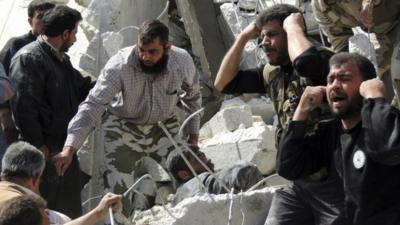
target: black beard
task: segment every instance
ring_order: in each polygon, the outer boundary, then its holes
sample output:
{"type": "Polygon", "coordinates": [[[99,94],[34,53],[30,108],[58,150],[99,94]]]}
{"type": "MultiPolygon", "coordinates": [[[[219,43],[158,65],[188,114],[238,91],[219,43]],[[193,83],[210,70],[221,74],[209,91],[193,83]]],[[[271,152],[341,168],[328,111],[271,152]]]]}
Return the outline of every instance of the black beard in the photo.
{"type": "Polygon", "coordinates": [[[140,59],[138,54],[136,54],[136,56],[138,60],[142,71],[147,74],[157,74],[161,73],[166,70],[168,62],[168,58],[169,58],[167,49],[164,49],[164,53],[161,59],[156,63],[152,66],[146,66],[140,59]]]}
{"type": "Polygon", "coordinates": [[[68,52],[69,48],[73,45],[69,45],[68,42],[64,42],[62,46],[60,48],[60,52],[68,52]]]}
{"type": "Polygon", "coordinates": [[[355,115],[360,114],[363,104],[362,98],[361,95],[359,100],[354,102],[348,106],[345,110],[343,110],[340,112],[334,112],[332,109],[331,112],[335,115],[340,119],[346,119],[351,118],[355,115]]]}

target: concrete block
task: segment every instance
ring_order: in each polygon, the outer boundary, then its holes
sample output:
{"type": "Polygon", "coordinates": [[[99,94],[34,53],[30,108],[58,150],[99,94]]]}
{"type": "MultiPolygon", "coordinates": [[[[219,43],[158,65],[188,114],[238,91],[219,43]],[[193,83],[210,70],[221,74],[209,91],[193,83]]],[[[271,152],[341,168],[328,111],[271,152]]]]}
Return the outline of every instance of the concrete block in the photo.
{"type": "MultiPolygon", "coordinates": [[[[203,194],[205,195],[196,196],[184,200],[174,207],[167,205],[168,212],[161,206],[156,206],[149,210],[137,213],[132,222],[139,224],[157,225],[161,224],[166,225],[188,225],[186,224],[197,225],[211,224],[214,225],[224,225],[228,224],[228,219],[230,203],[229,194],[212,195],[212,200],[209,195],[203,194]]],[[[262,189],[233,195],[233,199],[232,218],[233,224],[241,224],[242,218],[243,220],[241,211],[245,212],[244,224],[263,225],[265,221],[271,203],[272,197],[276,189],[275,187],[268,187],[262,189]]]]}
{"type": "Polygon", "coordinates": [[[257,165],[263,174],[269,174],[274,171],[275,167],[276,154],[275,143],[275,127],[266,125],[268,126],[262,126],[252,127],[245,129],[239,129],[233,132],[219,134],[210,139],[205,140],[201,142],[201,150],[215,163],[215,169],[220,169],[231,165],[240,160],[250,161],[257,165]]]}
{"type": "Polygon", "coordinates": [[[208,122],[213,135],[217,134],[236,130],[240,125],[240,124],[244,124],[245,128],[251,127],[253,122],[252,117],[251,108],[247,105],[244,104],[239,106],[225,107],[220,111],[213,117],[208,122]]]}

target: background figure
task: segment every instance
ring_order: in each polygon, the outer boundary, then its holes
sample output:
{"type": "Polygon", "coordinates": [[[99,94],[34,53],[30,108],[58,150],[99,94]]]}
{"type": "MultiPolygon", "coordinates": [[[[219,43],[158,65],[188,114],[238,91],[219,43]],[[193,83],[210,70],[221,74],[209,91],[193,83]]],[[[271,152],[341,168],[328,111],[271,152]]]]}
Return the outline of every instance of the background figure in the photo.
{"type": "Polygon", "coordinates": [[[387,88],[389,101],[393,96],[393,92],[392,81],[397,98],[397,104],[399,100],[397,94],[400,90],[400,70],[390,70],[391,65],[399,64],[400,51],[394,48],[400,43],[400,1],[376,0],[333,1],[329,0],[312,0],[312,5],[315,18],[323,32],[327,37],[332,46],[333,50],[336,52],[348,51],[348,39],[353,36],[352,28],[359,26],[372,33],[376,34],[377,43],[374,44],[377,56],[378,65],[379,69],[378,73],[379,77],[383,80],[387,88]]]}
{"type": "MultiPolygon", "coordinates": [[[[315,45],[307,38],[304,19],[299,9],[291,5],[277,4],[261,12],[255,22],[246,27],[238,36],[233,45],[223,59],[215,81],[216,89],[228,94],[239,93],[265,93],[271,98],[279,120],[276,131],[276,144],[279,145],[281,134],[287,127],[299,102],[300,96],[307,86],[326,85],[326,76],[329,70],[328,61],[333,53],[324,48],[315,45]],[[238,66],[246,43],[255,38],[259,38],[269,63],[263,67],[246,70],[240,70],[238,66]]],[[[309,177],[296,180],[291,184],[275,192],[265,225],[322,224],[320,225],[341,225],[345,223],[341,214],[343,210],[343,190],[341,181],[335,171],[328,171],[328,168],[322,167],[309,177]]],[[[331,116],[329,109],[326,105],[313,111],[307,123],[308,132],[312,132],[314,125],[318,121],[331,116]]]]}
{"type": "MultiPolygon", "coordinates": [[[[29,3],[27,13],[28,11],[28,21],[32,29],[26,34],[21,36],[12,38],[5,44],[3,48],[0,52],[0,61],[4,66],[7,75],[9,76],[9,70],[11,62],[12,57],[17,53],[17,51],[26,45],[36,40],[37,36],[41,33],[43,25],[42,18],[45,12],[49,9],[54,8],[55,4],[50,1],[46,0],[34,0],[29,3]]],[[[17,140],[18,136],[18,131],[17,131],[13,120],[11,115],[11,111],[10,107],[9,102],[0,104],[0,121],[3,125],[3,129],[8,145],[17,140]]]]}
{"type": "Polygon", "coordinates": [[[93,210],[82,216],[72,221],[66,216],[56,211],[46,209],[46,203],[41,198],[39,192],[39,186],[41,177],[45,167],[45,159],[43,153],[27,142],[16,142],[8,148],[2,160],[3,163],[1,172],[0,191],[0,220],[7,224],[34,224],[36,218],[23,218],[27,216],[19,208],[11,209],[6,209],[12,204],[16,204],[22,199],[29,199],[36,201],[29,203],[33,208],[28,208],[28,210],[40,209],[45,211],[45,217],[43,221],[50,220],[50,224],[91,225],[101,221],[108,214],[108,208],[112,206],[115,211],[121,206],[121,196],[110,193],[107,193],[93,210]],[[21,223],[27,219],[31,219],[30,223],[21,223]],[[42,202],[38,207],[35,202],[42,202]],[[14,221],[20,221],[18,223],[14,221]]]}
{"type": "Polygon", "coordinates": [[[216,172],[213,171],[214,166],[210,159],[207,158],[203,152],[201,152],[197,146],[191,146],[191,148],[194,152],[213,172],[209,172],[189,151],[185,150],[183,153],[198,176],[201,182],[201,183],[197,180],[177,150],[172,151],[167,158],[167,167],[175,179],[177,184],[177,191],[173,203],[176,205],[184,199],[205,193],[216,194],[229,193],[231,188],[235,188],[235,192],[244,191],[250,188],[262,179],[263,177],[261,172],[255,165],[248,162],[240,162],[228,168],[225,168],[216,172]],[[207,190],[203,190],[203,184],[207,190]],[[224,186],[228,188],[230,190],[225,190],[224,186]]]}
{"type": "Polygon", "coordinates": [[[0,209],[0,225],[28,225],[26,224],[34,225],[50,225],[50,222],[46,214],[45,210],[46,206],[46,202],[41,198],[36,196],[28,195],[24,195],[15,198],[5,203],[0,209]]]}
{"type": "MultiPolygon", "coordinates": [[[[2,64],[0,62],[0,104],[1,104],[9,100],[13,96],[14,92],[13,88],[8,79],[5,71],[2,64]]],[[[8,145],[4,134],[3,129],[0,129],[0,157],[2,158],[3,155],[8,145]]],[[[1,167],[1,163],[0,165],[1,167]]]]}
{"type": "Polygon", "coordinates": [[[39,36],[37,40],[25,46],[13,57],[10,69],[10,75],[16,86],[16,97],[12,100],[14,118],[22,139],[32,144],[44,153],[47,163],[42,179],[41,192],[48,203],[49,208],[62,212],[73,218],[81,216],[81,201],[80,197],[81,183],[80,171],[76,155],[72,159],[72,165],[62,176],[58,176],[56,169],[52,161],[52,157],[61,151],[67,134],[67,127],[70,120],[76,113],[79,105],[85,98],[92,86],[90,78],[84,78],[72,65],[66,52],[75,41],[79,22],[82,18],[79,12],[66,6],[58,6],[47,11],[43,17],[43,35],[39,36]]]}
{"type": "MultiPolygon", "coordinates": [[[[165,25],[157,20],[151,20],[143,23],[139,30],[138,43],[132,47],[128,47],[121,50],[109,60],[99,77],[96,84],[85,101],[80,106],[78,112],[69,124],[68,134],[63,151],[56,158],[56,163],[59,173],[63,174],[69,167],[72,158],[97,123],[102,121],[101,127],[104,133],[104,158],[105,169],[101,172],[105,190],[110,190],[115,193],[124,193],[134,182],[136,162],[145,156],[149,156],[165,167],[165,161],[169,152],[173,149],[172,144],[158,124],[161,121],[173,137],[178,133],[179,125],[176,113],[177,102],[181,102],[190,114],[201,108],[201,96],[199,88],[199,80],[191,57],[186,51],[174,46],[168,41],[169,31],[165,25]]],[[[197,146],[200,116],[196,115],[188,124],[189,142],[197,146]]],[[[124,215],[130,215],[132,204],[127,197],[124,203],[124,215]]]]}
{"type": "MultiPolygon", "coordinates": [[[[9,201],[17,197],[28,195],[40,198],[39,187],[40,181],[45,165],[44,155],[33,146],[25,142],[17,142],[11,145],[10,145],[2,159],[2,163],[0,187],[0,208],[9,201]]],[[[46,209],[46,213],[48,214],[52,224],[64,223],[70,221],[70,218],[58,212],[52,210],[46,209]]]]}

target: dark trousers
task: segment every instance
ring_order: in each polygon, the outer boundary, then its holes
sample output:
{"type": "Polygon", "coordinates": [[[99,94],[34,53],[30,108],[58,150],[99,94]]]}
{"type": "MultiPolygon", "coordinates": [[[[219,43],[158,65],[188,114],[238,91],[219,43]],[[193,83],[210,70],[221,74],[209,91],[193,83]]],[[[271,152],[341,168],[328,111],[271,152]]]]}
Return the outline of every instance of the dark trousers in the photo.
{"type": "Polygon", "coordinates": [[[332,186],[328,187],[329,183],[319,182],[296,182],[276,191],[274,195],[265,225],[347,225],[349,224],[344,217],[344,200],[343,191],[332,189],[332,186]]]}
{"type": "Polygon", "coordinates": [[[74,155],[73,159],[69,167],[63,176],[61,177],[57,175],[56,169],[53,163],[47,162],[44,172],[41,179],[40,190],[42,196],[47,202],[47,206],[48,208],[65,214],[73,219],[79,217],[82,213],[80,191],[81,193],[81,177],[79,165],[76,155],[74,155]]]}

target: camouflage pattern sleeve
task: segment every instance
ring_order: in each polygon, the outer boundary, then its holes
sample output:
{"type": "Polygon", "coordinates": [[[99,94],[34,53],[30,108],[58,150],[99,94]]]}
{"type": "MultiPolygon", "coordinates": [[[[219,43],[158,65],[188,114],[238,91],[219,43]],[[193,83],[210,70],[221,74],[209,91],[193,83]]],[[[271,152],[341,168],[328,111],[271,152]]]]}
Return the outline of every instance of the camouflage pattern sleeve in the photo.
{"type": "MultiPolygon", "coordinates": [[[[332,6],[325,3],[321,0],[313,0],[312,5],[314,16],[321,29],[323,33],[327,36],[328,40],[332,46],[332,48],[335,52],[348,51],[348,40],[353,34],[351,27],[353,26],[347,26],[342,23],[343,18],[334,11],[332,10],[332,6]]],[[[345,18],[347,23],[355,25],[358,23],[349,18],[345,18]]]]}

